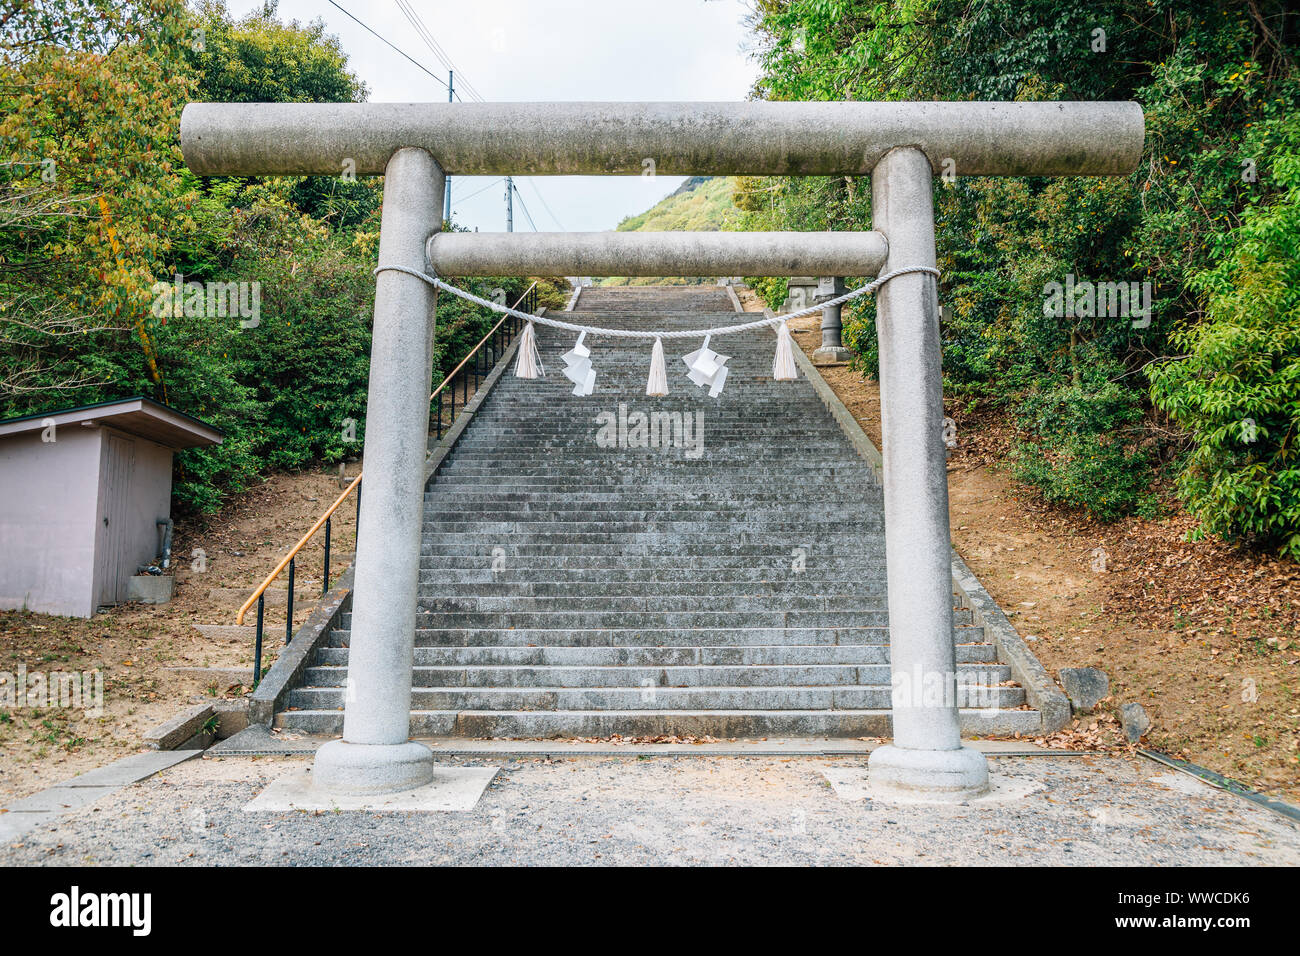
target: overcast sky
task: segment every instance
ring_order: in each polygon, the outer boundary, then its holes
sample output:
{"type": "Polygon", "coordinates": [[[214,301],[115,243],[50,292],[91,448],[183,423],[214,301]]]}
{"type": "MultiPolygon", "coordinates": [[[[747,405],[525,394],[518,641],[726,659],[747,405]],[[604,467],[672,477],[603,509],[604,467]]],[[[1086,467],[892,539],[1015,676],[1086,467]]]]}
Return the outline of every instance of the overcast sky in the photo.
{"type": "MultiPolygon", "coordinates": [[[[756,73],[742,21],[748,7],[739,0],[408,0],[456,70],[456,87],[463,100],[471,100],[465,80],[487,101],[648,101],[665,100],[736,101],[746,98],[756,73]]],[[[622,218],[643,211],[681,184],[681,177],[519,177],[516,182],[538,231],[613,229],[622,218]]],[[[446,101],[447,88],[385,45],[326,0],[280,0],[279,19],[306,22],[319,17],[340,40],[351,69],[368,85],[371,102],[446,101]]],[[[446,70],[393,0],[336,0],[345,9],[445,81],[446,70]]],[[[452,181],[452,215],[458,224],[486,231],[505,230],[504,181],[465,176],[452,181]]],[[[236,19],[261,6],[260,0],[227,0],[236,19]]],[[[529,231],[529,219],[515,199],[515,231],[529,231]]]]}

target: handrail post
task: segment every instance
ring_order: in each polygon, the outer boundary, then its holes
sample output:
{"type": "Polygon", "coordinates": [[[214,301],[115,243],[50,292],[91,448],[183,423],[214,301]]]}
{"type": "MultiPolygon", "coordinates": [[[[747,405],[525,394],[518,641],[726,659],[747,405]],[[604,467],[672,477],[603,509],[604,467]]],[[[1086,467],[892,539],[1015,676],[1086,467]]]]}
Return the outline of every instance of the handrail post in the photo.
{"type": "Polygon", "coordinates": [[[291,558],[288,568],[288,584],[287,607],[285,633],[285,643],[290,644],[292,637],[293,613],[295,581],[295,564],[296,558],[291,558]]]}
{"type": "Polygon", "coordinates": [[[330,565],[331,533],[332,517],[326,520],[325,528],[324,559],[322,590],[322,597],[329,591],[330,565]]]}
{"type": "Polygon", "coordinates": [[[254,664],[252,685],[255,689],[260,681],[261,673],[261,661],[263,642],[264,604],[264,593],[258,597],[254,660],[254,664]]]}
{"type": "MultiPolygon", "coordinates": [[[[426,746],[410,740],[413,657],[421,546],[424,485],[437,294],[433,288],[408,273],[387,270],[377,275],[364,452],[365,467],[372,479],[366,490],[368,504],[360,520],[354,575],[349,670],[342,739],[328,741],[317,751],[312,776],[315,785],[343,793],[383,793],[418,788],[434,779],[434,756],[426,746]]],[[[427,269],[425,249],[429,235],[440,228],[445,185],[443,170],[426,150],[406,146],[391,154],[385,169],[378,261],[417,271],[427,269]]]]}

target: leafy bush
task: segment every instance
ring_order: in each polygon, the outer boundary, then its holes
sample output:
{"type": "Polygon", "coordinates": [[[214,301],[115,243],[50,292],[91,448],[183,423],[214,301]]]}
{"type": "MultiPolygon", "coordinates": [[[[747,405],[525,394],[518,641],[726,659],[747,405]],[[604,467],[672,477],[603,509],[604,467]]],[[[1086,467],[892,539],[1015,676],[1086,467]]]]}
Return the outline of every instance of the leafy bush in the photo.
{"type": "Polygon", "coordinates": [[[1300,559],[1300,462],[1297,457],[1300,422],[1300,120],[1293,117],[1274,123],[1276,141],[1262,170],[1286,191],[1276,203],[1248,207],[1233,238],[1236,253],[1217,267],[1195,277],[1194,285],[1210,297],[1205,320],[1173,337],[1188,356],[1150,371],[1155,401],[1191,434],[1192,450],[1178,484],[1191,512],[1201,521],[1197,534],[1209,533],[1263,545],[1300,559]]]}
{"type": "Polygon", "coordinates": [[[1020,443],[1012,452],[1012,472],[1016,478],[1037,488],[1047,502],[1069,508],[1087,511],[1107,522],[1132,511],[1150,512],[1154,507],[1150,450],[1137,442],[1144,411],[1132,401],[1131,391],[1108,379],[1107,373],[1115,373],[1120,367],[1098,363],[1090,366],[1077,383],[1051,385],[1029,393],[1019,408],[1020,423],[1034,436],[1032,441],[1020,443]]]}

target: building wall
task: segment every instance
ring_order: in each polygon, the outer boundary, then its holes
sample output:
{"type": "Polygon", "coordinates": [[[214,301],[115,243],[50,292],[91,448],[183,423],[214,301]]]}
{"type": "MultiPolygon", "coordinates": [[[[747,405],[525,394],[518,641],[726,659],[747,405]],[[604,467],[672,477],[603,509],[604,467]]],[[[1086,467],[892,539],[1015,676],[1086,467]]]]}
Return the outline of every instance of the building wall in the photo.
{"type": "Polygon", "coordinates": [[[101,429],[65,426],[58,429],[52,442],[42,442],[40,431],[0,439],[0,609],[28,609],[45,613],[87,617],[94,613],[94,555],[101,445],[101,429]]]}
{"type": "Polygon", "coordinates": [[[85,617],[93,615],[107,589],[126,595],[126,578],[155,557],[160,544],[156,520],[169,516],[172,450],[154,442],[105,427],[62,426],[53,442],[42,442],[39,431],[0,439],[0,609],[27,609],[43,613],[85,617]],[[133,443],[133,466],[124,485],[107,480],[103,468],[110,433],[133,443]],[[122,556],[107,569],[95,557],[108,538],[104,524],[115,496],[121,505],[111,510],[125,521],[122,556]]]}

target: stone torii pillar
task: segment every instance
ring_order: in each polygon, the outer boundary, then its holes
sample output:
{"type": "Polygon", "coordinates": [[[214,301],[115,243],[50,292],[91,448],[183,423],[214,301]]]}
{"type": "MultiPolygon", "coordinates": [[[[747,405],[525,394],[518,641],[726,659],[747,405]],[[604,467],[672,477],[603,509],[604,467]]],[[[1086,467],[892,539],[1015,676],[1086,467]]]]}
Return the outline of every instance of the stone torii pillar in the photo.
{"type": "MultiPolygon", "coordinates": [[[[436,290],[414,276],[388,270],[377,275],[364,452],[365,472],[365,506],[359,514],[348,675],[343,739],[325,743],[316,753],[314,782],[342,793],[377,793],[412,789],[433,780],[434,758],[428,747],[408,739],[423,506],[424,465],[427,449],[436,290]]],[[[424,272],[426,241],[440,228],[446,177],[431,155],[423,149],[406,147],[396,151],[386,164],[378,261],[424,272]]]]}
{"type": "MultiPolygon", "coordinates": [[[[939,167],[972,176],[1111,176],[1132,173],[1141,157],[1145,122],[1138,104],[1109,102],[958,103],[756,102],[735,103],[188,104],[181,117],[181,145],[186,162],[197,175],[386,175],[379,262],[384,265],[465,275],[802,275],[863,275],[935,263],[932,178],[939,167]],[[648,158],[667,176],[872,176],[875,232],[822,234],[675,233],[536,236],[446,235],[426,244],[441,223],[444,175],[640,175],[648,158]]],[[[936,283],[930,275],[906,273],[880,289],[879,310],[887,573],[894,700],[894,744],[876,750],[869,761],[871,783],[882,793],[941,800],[962,800],[987,788],[986,760],[960,743],[953,646],[951,574],[936,283]]],[[[367,479],[358,541],[349,693],[343,740],[325,745],[317,754],[317,781],[342,791],[379,792],[415,787],[432,779],[432,753],[408,739],[434,295],[419,278],[390,270],[378,275],[365,452],[367,479]]]]}
{"type": "MultiPolygon", "coordinates": [[[[869,782],[877,793],[957,800],[981,794],[988,789],[988,763],[982,754],[961,744],[957,698],[946,456],[943,441],[942,359],[936,279],[926,274],[907,274],[890,281],[876,293],[891,668],[893,744],[876,749],[868,758],[869,782]]],[[[923,151],[905,146],[887,152],[872,172],[872,224],[885,235],[890,250],[883,272],[908,265],[936,266],[931,165],[923,151]]]]}

